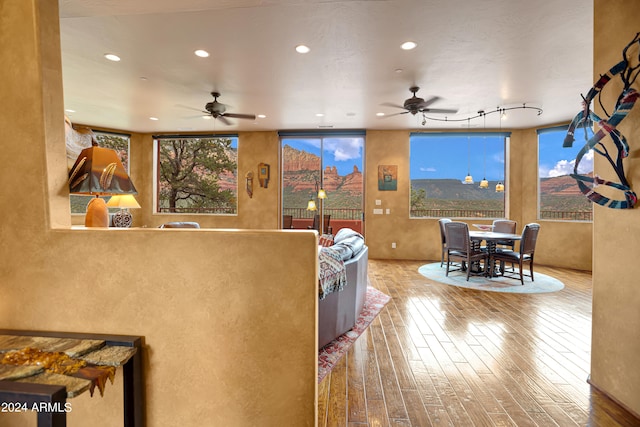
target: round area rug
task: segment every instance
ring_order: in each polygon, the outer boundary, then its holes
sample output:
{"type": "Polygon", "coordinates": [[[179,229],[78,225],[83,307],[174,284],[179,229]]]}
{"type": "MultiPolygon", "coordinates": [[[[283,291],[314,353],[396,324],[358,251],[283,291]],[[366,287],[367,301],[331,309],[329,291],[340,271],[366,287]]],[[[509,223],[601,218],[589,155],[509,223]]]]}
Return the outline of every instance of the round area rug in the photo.
{"type": "Polygon", "coordinates": [[[466,281],[466,272],[450,270],[448,278],[446,275],[446,265],[440,267],[440,263],[425,264],[418,269],[419,273],[431,280],[441,283],[465,288],[486,291],[510,293],[544,293],[560,291],[564,288],[564,284],[560,281],[550,276],[542,274],[536,272],[534,267],[534,281],[525,276],[523,286],[518,279],[514,279],[502,276],[489,278],[482,276],[470,276],[469,281],[466,281]]]}

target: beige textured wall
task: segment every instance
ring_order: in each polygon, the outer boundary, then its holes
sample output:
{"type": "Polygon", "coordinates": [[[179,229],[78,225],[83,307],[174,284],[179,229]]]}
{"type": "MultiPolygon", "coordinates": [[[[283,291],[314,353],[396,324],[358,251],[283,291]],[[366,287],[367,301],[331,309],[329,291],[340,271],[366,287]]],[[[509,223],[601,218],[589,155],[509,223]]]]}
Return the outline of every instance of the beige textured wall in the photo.
{"type": "MultiPolygon", "coordinates": [[[[0,52],[3,101],[8,106],[0,117],[3,166],[0,179],[6,189],[20,190],[0,192],[2,211],[0,225],[0,324],[3,328],[36,329],[140,335],[146,339],[145,359],[148,426],[202,425],[203,419],[212,425],[239,426],[314,425],[316,421],[317,365],[316,321],[317,301],[316,234],[308,231],[226,230],[161,230],[156,228],[121,230],[71,230],[66,176],[57,2],[49,0],[24,0],[0,3],[0,52]]],[[[105,398],[84,396],[72,401],[74,410],[69,414],[69,426],[121,426],[121,392],[109,384],[105,398]]],[[[0,413],[0,425],[21,425],[23,420],[0,413]]],[[[264,191],[259,197],[270,197],[275,188],[264,191]]],[[[263,144],[260,134],[248,139],[263,144]]]]}
{"type": "MultiPolygon", "coordinates": [[[[594,226],[593,307],[593,325],[591,382],[625,405],[636,413],[640,415],[640,372],[638,365],[640,350],[640,291],[637,271],[635,267],[640,249],[640,212],[638,208],[630,210],[618,210],[596,207],[594,226]]],[[[622,59],[621,50],[640,29],[638,18],[640,14],[640,3],[636,0],[595,0],[594,50],[594,80],[622,59]]],[[[630,147],[630,156],[624,161],[627,179],[636,193],[640,192],[640,106],[636,105],[619,127],[628,140],[630,147]]],[[[613,105],[621,87],[617,77],[605,87],[603,101],[606,106],[613,105]]],[[[604,177],[612,178],[610,170],[603,159],[596,156],[596,173],[604,177]]],[[[636,81],[633,89],[640,90],[640,82],[636,81]]],[[[613,193],[616,198],[620,198],[621,192],[613,193]]],[[[636,66],[639,52],[635,50],[636,66]]]]}

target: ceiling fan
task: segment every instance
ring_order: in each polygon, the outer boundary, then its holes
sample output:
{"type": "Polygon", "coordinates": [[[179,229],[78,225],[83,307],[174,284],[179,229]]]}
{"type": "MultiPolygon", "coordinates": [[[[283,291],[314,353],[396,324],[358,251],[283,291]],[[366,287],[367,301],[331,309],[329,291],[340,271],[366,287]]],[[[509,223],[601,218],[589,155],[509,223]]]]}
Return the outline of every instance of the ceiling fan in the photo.
{"type": "Polygon", "coordinates": [[[246,119],[255,120],[256,116],[253,114],[226,113],[227,105],[218,102],[217,98],[221,96],[219,92],[211,92],[211,94],[214,98],[214,101],[206,104],[204,113],[210,114],[214,119],[220,119],[220,121],[227,125],[233,124],[226,118],[231,118],[246,119]]]}
{"type": "Polygon", "coordinates": [[[413,96],[405,100],[403,106],[392,103],[384,103],[380,105],[404,109],[405,111],[391,115],[411,113],[413,115],[420,113],[455,114],[458,110],[450,109],[445,109],[429,108],[429,106],[440,99],[440,97],[434,96],[426,100],[423,99],[416,96],[417,91],[421,88],[414,86],[409,89],[413,96]]]}

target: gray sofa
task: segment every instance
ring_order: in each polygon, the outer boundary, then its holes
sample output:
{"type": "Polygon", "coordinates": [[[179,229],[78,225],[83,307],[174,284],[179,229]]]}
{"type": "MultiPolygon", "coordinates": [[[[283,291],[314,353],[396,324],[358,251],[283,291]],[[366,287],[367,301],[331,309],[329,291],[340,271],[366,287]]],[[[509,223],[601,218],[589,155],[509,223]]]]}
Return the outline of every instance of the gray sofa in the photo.
{"type": "Polygon", "coordinates": [[[343,229],[336,234],[334,248],[340,250],[343,255],[346,274],[346,283],[343,289],[329,294],[319,301],[318,312],[318,347],[321,348],[346,332],[352,329],[362,310],[366,297],[368,266],[368,250],[361,235],[351,230],[342,233],[343,229]]]}

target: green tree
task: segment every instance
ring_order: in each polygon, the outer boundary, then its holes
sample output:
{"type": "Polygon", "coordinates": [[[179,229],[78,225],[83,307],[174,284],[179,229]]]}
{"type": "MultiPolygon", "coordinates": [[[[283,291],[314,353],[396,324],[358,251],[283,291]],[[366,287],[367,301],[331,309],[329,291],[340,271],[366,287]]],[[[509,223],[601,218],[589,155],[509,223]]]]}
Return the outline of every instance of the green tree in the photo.
{"type": "Polygon", "coordinates": [[[427,204],[426,196],[426,192],[424,188],[419,188],[417,189],[412,186],[411,189],[411,195],[410,206],[411,210],[425,209],[427,204]]]}
{"type": "Polygon", "coordinates": [[[161,207],[168,207],[170,212],[176,212],[176,208],[190,208],[196,210],[203,208],[221,208],[226,212],[236,212],[236,185],[231,188],[222,189],[220,185],[223,176],[232,177],[235,184],[237,172],[236,152],[231,146],[232,140],[228,138],[177,138],[159,140],[159,201],[161,207]]]}

